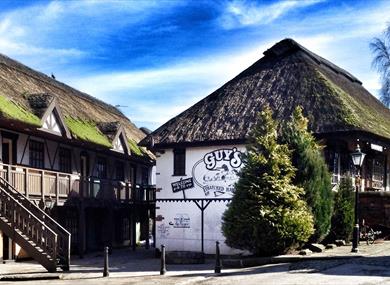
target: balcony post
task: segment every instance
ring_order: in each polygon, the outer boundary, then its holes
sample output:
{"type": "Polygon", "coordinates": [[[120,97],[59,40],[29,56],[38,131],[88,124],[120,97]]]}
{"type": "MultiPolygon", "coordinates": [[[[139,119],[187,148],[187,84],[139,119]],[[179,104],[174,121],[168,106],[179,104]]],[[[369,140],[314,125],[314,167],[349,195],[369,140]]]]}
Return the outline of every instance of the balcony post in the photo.
{"type": "Polygon", "coordinates": [[[28,185],[29,178],[28,180],[29,173],[28,168],[25,168],[24,186],[25,190],[24,188],[25,195],[28,199],[29,196],[28,185]]]}
{"type": "Polygon", "coordinates": [[[10,165],[6,165],[5,169],[6,167],[6,173],[5,178],[8,183],[10,183],[10,165]]]}
{"type": "Polygon", "coordinates": [[[71,186],[72,188],[72,182],[71,184],[72,180],[71,182],[72,177],[70,173],[69,175],[68,178],[69,176],[68,187],[68,193],[66,194],[68,194],[72,191],[71,186]]]}
{"type": "Polygon", "coordinates": [[[44,172],[42,169],[41,174],[41,195],[42,201],[44,204],[44,200],[45,194],[44,195],[45,183],[44,172]]]}
{"type": "Polygon", "coordinates": [[[128,202],[130,198],[130,189],[131,185],[130,182],[127,182],[125,187],[127,188],[125,188],[126,192],[126,201],[128,202]]]}
{"type": "Polygon", "coordinates": [[[55,191],[56,199],[56,205],[60,204],[59,203],[59,185],[60,187],[59,178],[59,174],[57,171],[56,176],[56,187],[55,191]]]}

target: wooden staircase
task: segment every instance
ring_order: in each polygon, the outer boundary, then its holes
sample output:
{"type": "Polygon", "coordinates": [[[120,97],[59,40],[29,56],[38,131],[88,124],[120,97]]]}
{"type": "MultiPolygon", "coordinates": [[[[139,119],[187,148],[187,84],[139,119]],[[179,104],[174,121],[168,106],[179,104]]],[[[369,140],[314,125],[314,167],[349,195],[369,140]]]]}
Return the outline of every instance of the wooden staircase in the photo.
{"type": "Polygon", "coordinates": [[[28,254],[43,266],[50,272],[56,272],[57,268],[59,267],[66,271],[69,270],[70,262],[70,233],[43,211],[32,203],[22,194],[13,187],[4,179],[0,177],[0,229],[15,242],[21,246],[28,254]]]}

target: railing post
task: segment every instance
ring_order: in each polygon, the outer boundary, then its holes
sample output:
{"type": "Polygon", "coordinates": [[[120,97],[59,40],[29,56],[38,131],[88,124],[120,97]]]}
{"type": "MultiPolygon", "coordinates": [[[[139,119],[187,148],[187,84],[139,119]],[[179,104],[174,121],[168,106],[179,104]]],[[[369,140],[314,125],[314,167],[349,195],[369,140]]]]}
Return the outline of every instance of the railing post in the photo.
{"type": "Polygon", "coordinates": [[[66,193],[67,195],[71,192],[72,188],[71,190],[72,185],[72,181],[71,180],[72,176],[70,175],[67,177],[69,178],[68,185],[68,192],[66,193]]]}
{"type": "Polygon", "coordinates": [[[163,245],[161,245],[161,262],[160,271],[160,275],[165,275],[166,271],[167,271],[166,268],[165,250],[165,246],[163,245]]]}
{"type": "MultiPolygon", "coordinates": [[[[58,241],[59,243],[58,238],[58,237],[56,234],[54,237],[53,255],[54,268],[53,272],[55,272],[57,267],[57,253],[58,241]]],[[[46,232],[44,239],[45,237],[45,240],[48,240],[47,235],[48,235],[46,232]]]]}
{"type": "Polygon", "coordinates": [[[9,184],[10,182],[10,167],[8,164],[6,167],[6,180],[9,184]]]}
{"type": "Polygon", "coordinates": [[[109,268],[108,259],[109,249],[110,248],[106,247],[104,249],[104,262],[103,277],[109,277],[109,268]]]}
{"type": "Polygon", "coordinates": [[[216,241],[216,259],[215,268],[214,272],[217,273],[221,273],[221,270],[222,266],[220,256],[219,241],[216,241]]]}
{"type": "Polygon", "coordinates": [[[44,201],[44,197],[45,193],[44,195],[45,183],[44,172],[42,169],[41,174],[41,196],[43,203],[44,201]]]}
{"type": "Polygon", "coordinates": [[[84,194],[86,190],[87,186],[87,182],[84,178],[84,177],[80,175],[79,178],[79,187],[78,185],[79,189],[78,190],[80,198],[82,198],[83,199],[85,194],[84,194]]]}
{"type": "Polygon", "coordinates": [[[125,187],[126,191],[126,201],[128,202],[130,198],[130,186],[131,188],[130,184],[131,186],[130,182],[126,182],[126,189],[125,187]]]}
{"type": "Polygon", "coordinates": [[[28,184],[29,180],[28,177],[29,173],[28,168],[25,168],[25,175],[24,180],[25,186],[24,184],[25,188],[25,195],[28,199],[29,196],[28,191],[28,184]]]}
{"type": "Polygon", "coordinates": [[[60,204],[59,203],[59,185],[60,187],[59,178],[59,174],[57,171],[56,176],[56,187],[55,191],[56,199],[56,205],[60,204]]]}

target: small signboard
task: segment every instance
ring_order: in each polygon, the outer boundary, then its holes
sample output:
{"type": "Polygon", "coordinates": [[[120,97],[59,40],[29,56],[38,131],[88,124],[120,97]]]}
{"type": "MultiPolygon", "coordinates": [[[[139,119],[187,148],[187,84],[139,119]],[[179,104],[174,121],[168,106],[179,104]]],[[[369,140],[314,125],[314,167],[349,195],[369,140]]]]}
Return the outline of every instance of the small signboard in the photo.
{"type": "Polygon", "coordinates": [[[193,188],[194,186],[193,178],[191,176],[190,178],[184,179],[180,179],[180,181],[178,181],[171,183],[173,193],[175,193],[186,190],[187,189],[193,188]]]}

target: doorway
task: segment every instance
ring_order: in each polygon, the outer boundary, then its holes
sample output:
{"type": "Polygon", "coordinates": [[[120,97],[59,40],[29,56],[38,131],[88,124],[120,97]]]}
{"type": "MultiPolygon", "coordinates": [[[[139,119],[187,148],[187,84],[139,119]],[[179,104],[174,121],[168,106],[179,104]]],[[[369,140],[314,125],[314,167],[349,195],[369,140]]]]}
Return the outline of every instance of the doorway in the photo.
{"type": "Polygon", "coordinates": [[[7,138],[3,138],[2,141],[2,159],[3,163],[12,165],[13,163],[14,165],[13,156],[13,142],[12,140],[7,138]]]}
{"type": "Polygon", "coordinates": [[[17,143],[18,135],[13,133],[10,133],[5,131],[1,131],[2,143],[2,156],[1,158],[3,163],[13,165],[17,163],[17,143]]]}

